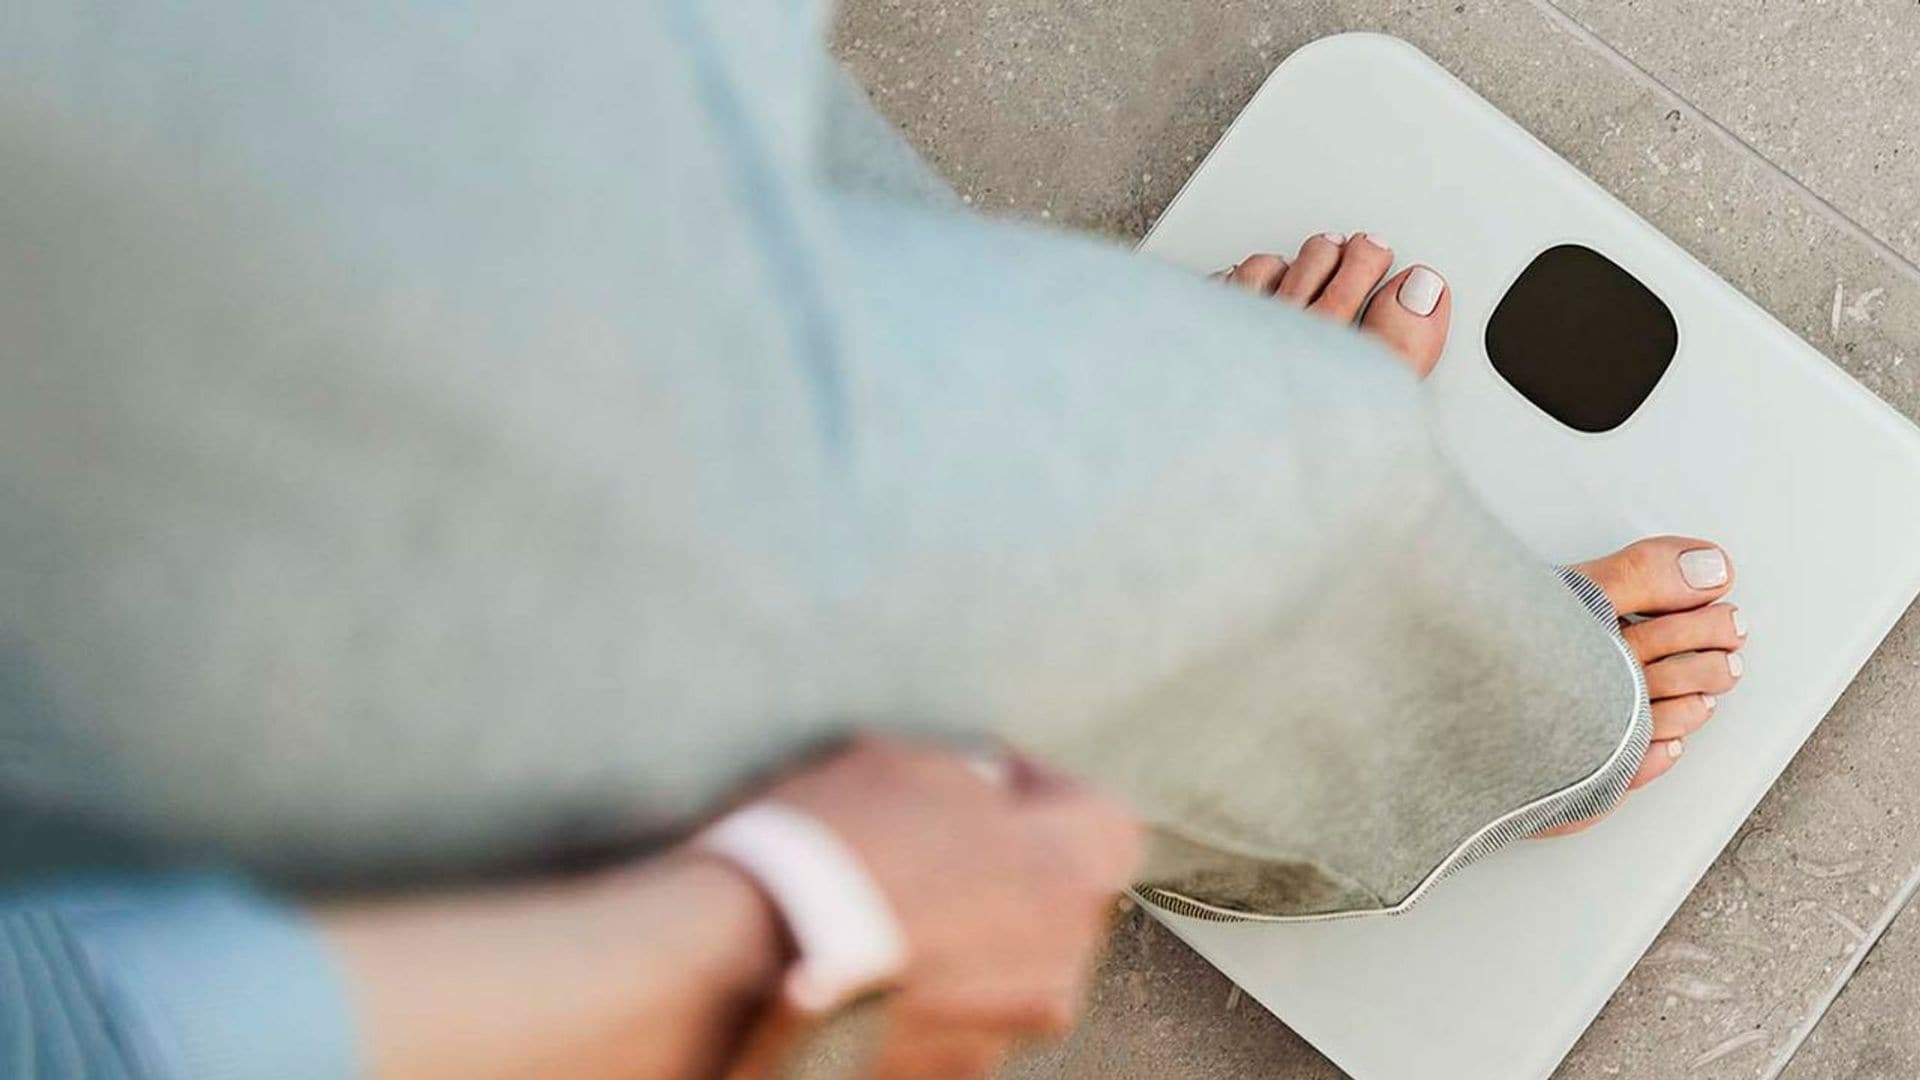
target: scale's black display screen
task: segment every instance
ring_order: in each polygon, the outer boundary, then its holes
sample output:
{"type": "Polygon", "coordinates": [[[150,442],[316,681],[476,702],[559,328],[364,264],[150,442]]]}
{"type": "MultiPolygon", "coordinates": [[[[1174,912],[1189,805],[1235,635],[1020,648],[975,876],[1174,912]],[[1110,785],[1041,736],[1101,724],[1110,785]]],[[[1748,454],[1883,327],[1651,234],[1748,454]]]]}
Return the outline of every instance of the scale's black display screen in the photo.
{"type": "Polygon", "coordinates": [[[1498,304],[1486,328],[1485,345],[1494,369],[1532,403],[1565,425],[1586,433],[1607,432],[1623,424],[1647,399],[1674,359],[1678,344],[1678,328],[1669,307],[1635,277],[1602,254],[1584,246],[1568,244],[1549,248],[1534,259],[1498,304]]]}

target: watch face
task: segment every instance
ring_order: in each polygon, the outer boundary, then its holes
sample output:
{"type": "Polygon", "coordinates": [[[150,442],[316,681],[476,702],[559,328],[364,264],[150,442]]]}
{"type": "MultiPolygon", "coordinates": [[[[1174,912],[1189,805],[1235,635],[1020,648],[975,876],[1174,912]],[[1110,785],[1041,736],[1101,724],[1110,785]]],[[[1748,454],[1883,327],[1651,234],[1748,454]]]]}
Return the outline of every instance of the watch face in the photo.
{"type": "Polygon", "coordinates": [[[1676,357],[1679,332],[1670,308],[1638,279],[1604,255],[1581,245],[1565,244],[1541,252],[1520,275],[1493,312],[1485,333],[1486,351],[1494,369],[1529,401],[1562,424],[1588,434],[1619,428],[1644,403],[1676,357]]]}

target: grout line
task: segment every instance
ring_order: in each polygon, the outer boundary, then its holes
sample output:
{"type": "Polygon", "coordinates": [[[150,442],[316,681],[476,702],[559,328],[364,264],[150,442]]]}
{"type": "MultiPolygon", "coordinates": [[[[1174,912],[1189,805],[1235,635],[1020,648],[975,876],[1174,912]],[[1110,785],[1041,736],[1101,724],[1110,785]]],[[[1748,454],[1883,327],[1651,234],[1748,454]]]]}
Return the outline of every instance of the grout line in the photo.
{"type": "Polygon", "coordinates": [[[1914,284],[1920,285],[1920,265],[1857,221],[1651,72],[1640,65],[1551,0],[1531,0],[1532,4],[1552,22],[1623,69],[1631,76],[1682,107],[1684,112],[1726,143],[1750,156],[1809,202],[1817,213],[1835,227],[1866,244],[1914,284]]]}
{"type": "Polygon", "coordinates": [[[1779,1080],[1803,1044],[1829,1012],[1869,954],[1873,951],[1892,924],[1904,911],[1920,890],[1920,866],[1916,866],[1867,931],[1866,937],[1857,947],[1807,1015],[1775,1054],[1767,1069],[1762,1075],[1762,1080],[1779,1080]]]}
{"type": "MultiPolygon", "coordinates": [[[[1920,283],[1920,265],[1857,221],[1683,95],[1608,42],[1552,0],[1530,0],[1546,18],[1637,80],[1682,108],[1690,118],[1737,151],[1744,153],[1797,193],[1828,223],[1868,246],[1892,267],[1915,283],[1920,283]]],[[[1895,920],[1909,907],[1920,892],[1920,865],[1916,865],[1888,902],[1845,963],[1769,1063],[1760,1080],[1780,1080],[1804,1044],[1829,1013],[1871,952],[1876,948],[1895,920]]]]}
{"type": "MultiPolygon", "coordinates": [[[[1758,162],[1761,167],[1798,194],[1830,225],[1868,246],[1899,273],[1920,285],[1920,265],[1863,225],[1683,95],[1622,52],[1552,0],[1530,0],[1547,19],[1653,91],[1681,107],[1684,113],[1732,148],[1758,162]]],[[[1911,905],[1920,889],[1920,865],[1916,865],[1883,909],[1837,975],[1769,1063],[1760,1080],[1779,1080],[1808,1038],[1829,1013],[1870,953],[1876,948],[1895,920],[1911,905]]]]}

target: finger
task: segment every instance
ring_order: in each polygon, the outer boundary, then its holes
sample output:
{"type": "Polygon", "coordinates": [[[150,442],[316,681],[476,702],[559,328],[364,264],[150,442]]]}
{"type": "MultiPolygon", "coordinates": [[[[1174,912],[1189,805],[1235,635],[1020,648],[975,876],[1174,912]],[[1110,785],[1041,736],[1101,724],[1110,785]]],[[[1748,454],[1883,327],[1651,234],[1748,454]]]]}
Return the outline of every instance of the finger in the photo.
{"type": "Polygon", "coordinates": [[[966,754],[964,761],[967,767],[984,782],[993,787],[1013,790],[1019,787],[1013,762],[1007,756],[988,752],[966,754]]]}
{"type": "Polygon", "coordinates": [[[1075,964],[1063,954],[1052,959],[1025,965],[1015,963],[995,972],[971,972],[959,977],[948,976],[937,991],[911,991],[905,1014],[909,1021],[924,1022],[925,1017],[941,1017],[945,1021],[1001,1031],[1011,1037],[1053,1037],[1069,1032],[1077,1019],[1085,996],[1090,964],[1075,964]]]}
{"type": "Polygon", "coordinates": [[[990,1075],[1006,1055],[1015,1040],[1014,1034],[1001,1028],[982,1026],[947,1015],[899,1012],[873,1064],[873,1075],[884,1080],[910,1080],[983,1077],[990,1075]]]}
{"type": "Polygon", "coordinates": [[[785,1075],[786,1067],[800,1049],[817,1019],[776,1000],[753,1024],[736,1050],[724,1073],[725,1080],[758,1080],[785,1075]]]}
{"type": "Polygon", "coordinates": [[[1073,865],[1088,876],[1089,896],[1100,900],[1130,883],[1142,855],[1142,832],[1138,821],[1118,803],[1083,790],[1056,792],[1022,806],[1035,828],[1046,830],[1053,839],[1054,848],[1073,860],[1073,865]]]}
{"type": "Polygon", "coordinates": [[[1010,785],[1020,795],[1035,799],[1079,795],[1083,790],[1081,785],[1070,775],[1028,755],[1010,752],[1006,757],[1010,785]]]}

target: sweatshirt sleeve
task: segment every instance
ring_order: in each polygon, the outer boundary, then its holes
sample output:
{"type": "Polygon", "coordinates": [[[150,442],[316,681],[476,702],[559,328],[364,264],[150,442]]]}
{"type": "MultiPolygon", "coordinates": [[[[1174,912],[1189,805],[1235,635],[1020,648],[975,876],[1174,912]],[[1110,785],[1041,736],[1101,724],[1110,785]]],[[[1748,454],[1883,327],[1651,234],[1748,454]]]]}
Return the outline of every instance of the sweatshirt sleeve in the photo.
{"type": "Polygon", "coordinates": [[[354,1031],[342,976],[310,923],[296,911],[224,877],[183,876],[0,890],[0,1075],[25,1078],[81,1076],[143,1080],[227,1080],[269,1076],[295,1080],[334,1080],[355,1075],[354,1031]]]}

